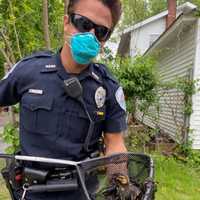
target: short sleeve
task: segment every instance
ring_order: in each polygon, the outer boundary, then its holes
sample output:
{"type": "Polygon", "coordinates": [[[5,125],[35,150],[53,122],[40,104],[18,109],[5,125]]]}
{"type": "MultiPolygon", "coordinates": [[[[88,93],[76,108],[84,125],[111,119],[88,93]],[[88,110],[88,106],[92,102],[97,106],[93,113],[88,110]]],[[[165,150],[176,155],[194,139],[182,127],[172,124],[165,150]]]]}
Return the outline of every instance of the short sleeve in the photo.
{"type": "Polygon", "coordinates": [[[18,63],[11,68],[11,69],[4,77],[0,82],[0,106],[6,106],[16,104],[20,99],[20,94],[19,94],[17,89],[18,81],[18,69],[20,64],[18,63]]]}
{"type": "Polygon", "coordinates": [[[126,108],[124,94],[122,87],[117,83],[116,82],[108,81],[110,82],[107,86],[108,98],[106,104],[106,118],[104,126],[104,133],[118,133],[126,130],[127,129],[126,116],[126,108]]]}

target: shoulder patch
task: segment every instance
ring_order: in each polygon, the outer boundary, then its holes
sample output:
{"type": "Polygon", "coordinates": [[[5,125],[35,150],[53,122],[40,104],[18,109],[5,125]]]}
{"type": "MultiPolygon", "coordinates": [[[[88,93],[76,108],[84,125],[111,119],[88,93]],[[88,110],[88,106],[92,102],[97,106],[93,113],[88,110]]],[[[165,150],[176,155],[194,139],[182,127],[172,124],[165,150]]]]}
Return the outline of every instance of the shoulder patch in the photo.
{"type": "Polygon", "coordinates": [[[124,93],[122,87],[119,87],[116,92],[115,95],[117,101],[121,108],[125,111],[126,111],[126,106],[124,93]]]}

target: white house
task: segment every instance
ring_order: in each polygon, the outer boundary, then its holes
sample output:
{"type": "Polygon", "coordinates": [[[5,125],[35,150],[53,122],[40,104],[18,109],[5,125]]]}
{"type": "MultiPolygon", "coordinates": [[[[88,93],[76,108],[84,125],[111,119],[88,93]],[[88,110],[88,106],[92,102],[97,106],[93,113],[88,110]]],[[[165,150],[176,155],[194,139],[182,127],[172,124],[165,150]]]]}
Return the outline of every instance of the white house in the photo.
{"type": "MultiPolygon", "coordinates": [[[[165,12],[160,13],[134,25],[124,30],[122,34],[122,38],[124,37],[127,41],[130,37],[130,46],[125,45],[125,48],[129,48],[128,52],[129,52],[130,56],[134,56],[139,54],[143,55],[146,51],[152,44],[155,40],[157,40],[162,33],[166,30],[166,19],[168,15],[168,11],[163,11],[165,12]]],[[[184,4],[177,7],[176,17],[180,16],[182,13],[186,14],[197,8],[198,7],[188,2],[184,4]]],[[[122,43],[124,44],[123,40],[122,43]]],[[[119,47],[120,49],[120,44],[119,47]]],[[[124,48],[123,51],[124,53],[124,48]]],[[[126,49],[125,52],[127,51],[126,49]]]]}
{"type": "MultiPolygon", "coordinates": [[[[125,30],[123,34],[119,48],[119,51],[132,56],[139,54],[144,55],[151,55],[158,54],[157,60],[160,77],[163,82],[174,80],[178,77],[187,77],[195,80],[199,78],[200,80],[200,17],[196,16],[195,11],[197,7],[189,2],[177,7],[176,18],[170,26],[166,28],[166,19],[168,15],[168,11],[165,11],[157,15],[143,21],[125,30]],[[129,41],[127,40],[129,34],[129,41]]],[[[193,114],[188,118],[183,113],[183,100],[184,96],[177,89],[172,89],[164,92],[166,93],[160,99],[161,110],[160,108],[159,124],[158,124],[161,129],[173,137],[176,137],[177,129],[177,124],[181,126],[183,124],[191,130],[192,130],[193,144],[193,149],[200,149],[200,92],[197,92],[192,98],[193,105],[192,103],[193,114]]],[[[152,117],[144,117],[144,123],[152,127],[156,127],[152,117]]],[[[141,114],[138,110],[136,117],[141,120],[141,114]]],[[[154,108],[151,108],[150,112],[155,112],[154,108]]]]}

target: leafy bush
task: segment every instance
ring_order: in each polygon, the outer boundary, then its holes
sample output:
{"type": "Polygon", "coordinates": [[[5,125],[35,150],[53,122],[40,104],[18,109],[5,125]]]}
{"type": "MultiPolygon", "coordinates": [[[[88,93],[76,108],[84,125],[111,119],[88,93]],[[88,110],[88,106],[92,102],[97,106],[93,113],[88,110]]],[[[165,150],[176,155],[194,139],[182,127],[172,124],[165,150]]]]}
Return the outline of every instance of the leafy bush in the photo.
{"type": "Polygon", "coordinates": [[[157,85],[158,81],[156,74],[155,65],[156,64],[155,60],[151,57],[143,57],[139,56],[135,58],[129,58],[131,57],[124,58],[118,57],[111,61],[107,63],[109,68],[113,73],[122,85],[125,93],[126,99],[128,103],[128,110],[131,114],[135,112],[136,104],[136,99],[140,100],[147,101],[149,106],[150,103],[154,101],[154,98],[155,94],[154,89],[157,85]]]}
{"type": "Polygon", "coordinates": [[[136,152],[146,152],[146,145],[150,142],[152,138],[156,133],[157,130],[156,129],[152,129],[146,126],[142,125],[133,125],[135,126],[130,125],[128,131],[128,137],[125,138],[125,142],[127,147],[129,151],[136,152]]]}
{"type": "Polygon", "coordinates": [[[181,156],[181,160],[187,163],[192,167],[195,168],[199,168],[200,170],[200,151],[198,150],[196,150],[192,149],[192,140],[188,140],[187,142],[183,144],[180,144],[177,146],[178,160],[181,156]]]}
{"type": "MultiPolygon", "coordinates": [[[[6,153],[12,154],[18,151],[20,147],[19,136],[19,123],[18,121],[14,121],[14,122],[6,124],[4,127],[3,134],[1,136],[4,142],[9,145],[6,149],[6,153]]],[[[17,105],[12,106],[12,109],[13,115],[19,114],[19,104],[15,104],[17,105]]]]}
{"type": "Polygon", "coordinates": [[[20,108],[19,104],[17,104],[13,106],[13,112],[15,113],[19,113],[20,109],[20,108]]]}
{"type": "Polygon", "coordinates": [[[6,153],[12,154],[18,151],[19,149],[19,132],[17,126],[13,125],[9,123],[10,124],[8,124],[4,126],[4,130],[2,136],[3,139],[5,143],[10,145],[10,146],[6,148],[6,153]]]}
{"type": "Polygon", "coordinates": [[[3,58],[2,59],[0,55],[0,81],[2,79],[4,75],[4,71],[3,58]]]}

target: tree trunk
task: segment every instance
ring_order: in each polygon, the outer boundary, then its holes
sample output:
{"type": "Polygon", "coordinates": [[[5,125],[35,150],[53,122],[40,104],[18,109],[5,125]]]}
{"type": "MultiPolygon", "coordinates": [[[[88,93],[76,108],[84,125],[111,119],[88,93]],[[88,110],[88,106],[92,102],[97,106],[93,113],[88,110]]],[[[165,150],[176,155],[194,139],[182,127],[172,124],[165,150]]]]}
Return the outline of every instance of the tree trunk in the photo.
{"type": "MultiPolygon", "coordinates": [[[[12,64],[12,63],[16,63],[16,60],[14,55],[13,50],[11,46],[11,41],[10,43],[9,37],[4,34],[3,31],[0,30],[0,36],[2,37],[4,44],[7,49],[7,50],[10,54],[10,57],[9,62],[7,59],[5,55],[4,56],[7,62],[10,66],[11,68],[12,64]],[[11,65],[10,63],[11,61],[11,65]]],[[[3,48],[1,51],[4,55],[3,51],[4,51],[3,48]]],[[[9,59],[9,56],[8,57],[9,59]]]]}
{"type": "MultiPolygon", "coordinates": [[[[17,124],[16,123],[16,119],[13,106],[9,106],[8,108],[9,122],[13,125],[17,124]]],[[[7,72],[9,71],[11,67],[8,63],[4,63],[4,69],[5,73],[9,73],[7,72]]]]}
{"type": "MultiPolygon", "coordinates": [[[[20,49],[19,35],[18,34],[16,24],[14,19],[13,22],[13,27],[16,40],[17,47],[18,51],[18,54],[21,60],[22,57],[21,48],[20,49]]],[[[14,13],[12,2],[13,1],[9,1],[11,15],[14,16],[15,16],[14,13]]]]}
{"type": "Polygon", "coordinates": [[[45,45],[48,50],[50,50],[51,47],[50,44],[49,28],[48,19],[48,0],[43,0],[43,29],[44,33],[45,45]]]}
{"type": "MultiPolygon", "coordinates": [[[[10,61],[9,56],[3,48],[0,48],[0,54],[1,52],[4,57],[6,61],[10,68],[13,66],[13,63],[10,61]]],[[[6,73],[5,69],[4,70],[6,73]]]]}
{"type": "Polygon", "coordinates": [[[67,15],[68,14],[67,11],[68,6],[69,2],[69,0],[64,0],[64,15],[67,15]]]}

